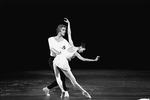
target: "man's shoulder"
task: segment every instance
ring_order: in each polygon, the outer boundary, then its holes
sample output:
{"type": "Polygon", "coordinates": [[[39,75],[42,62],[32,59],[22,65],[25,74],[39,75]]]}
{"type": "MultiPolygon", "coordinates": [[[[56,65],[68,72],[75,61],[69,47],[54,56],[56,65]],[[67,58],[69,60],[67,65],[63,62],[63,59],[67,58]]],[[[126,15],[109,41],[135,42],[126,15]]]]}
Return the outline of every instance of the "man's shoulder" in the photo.
{"type": "Polygon", "coordinates": [[[54,39],[54,35],[53,37],[49,37],[48,40],[53,40],[54,39]]]}

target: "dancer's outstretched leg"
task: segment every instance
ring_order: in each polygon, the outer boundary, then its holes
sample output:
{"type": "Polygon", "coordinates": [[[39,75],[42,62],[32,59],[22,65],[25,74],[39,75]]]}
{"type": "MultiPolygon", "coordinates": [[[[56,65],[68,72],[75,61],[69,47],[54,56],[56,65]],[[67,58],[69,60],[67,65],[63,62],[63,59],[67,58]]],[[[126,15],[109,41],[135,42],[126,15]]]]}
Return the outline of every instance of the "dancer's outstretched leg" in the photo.
{"type": "Polygon", "coordinates": [[[90,94],[79,85],[71,71],[72,70],[63,70],[64,74],[69,78],[74,87],[82,92],[82,94],[89,98],[91,98],[90,94]]]}

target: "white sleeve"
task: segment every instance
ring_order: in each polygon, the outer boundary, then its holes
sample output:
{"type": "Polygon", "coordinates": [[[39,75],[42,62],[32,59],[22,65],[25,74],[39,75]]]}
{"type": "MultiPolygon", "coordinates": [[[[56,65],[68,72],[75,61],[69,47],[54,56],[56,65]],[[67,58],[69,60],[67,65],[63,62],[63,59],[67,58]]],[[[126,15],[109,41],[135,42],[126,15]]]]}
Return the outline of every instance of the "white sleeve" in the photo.
{"type": "Polygon", "coordinates": [[[49,46],[50,49],[53,45],[52,42],[53,44],[52,38],[51,36],[48,40],[49,46]]]}

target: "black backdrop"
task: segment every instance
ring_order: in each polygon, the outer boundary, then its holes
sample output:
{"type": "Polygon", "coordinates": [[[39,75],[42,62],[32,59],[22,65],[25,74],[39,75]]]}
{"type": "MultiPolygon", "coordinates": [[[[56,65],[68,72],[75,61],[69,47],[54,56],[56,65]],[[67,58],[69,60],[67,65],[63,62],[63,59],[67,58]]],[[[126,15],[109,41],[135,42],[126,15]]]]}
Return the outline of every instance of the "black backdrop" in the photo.
{"type": "Polygon", "coordinates": [[[86,51],[82,55],[89,58],[94,58],[98,55],[102,56],[98,62],[84,62],[80,61],[76,58],[71,61],[70,64],[73,69],[116,69],[148,70],[148,51],[149,45],[148,40],[149,40],[148,36],[149,31],[148,27],[149,21],[149,2],[145,0],[94,0],[1,0],[0,6],[1,12],[1,22],[2,26],[1,29],[2,57],[1,55],[2,61],[1,66],[2,70],[41,70],[50,69],[48,65],[49,52],[48,41],[47,42],[48,37],[56,35],[56,28],[58,24],[66,24],[63,22],[63,18],[66,17],[70,20],[71,24],[72,34],[75,45],[78,46],[83,42],[85,43],[86,47],[86,51]]]}

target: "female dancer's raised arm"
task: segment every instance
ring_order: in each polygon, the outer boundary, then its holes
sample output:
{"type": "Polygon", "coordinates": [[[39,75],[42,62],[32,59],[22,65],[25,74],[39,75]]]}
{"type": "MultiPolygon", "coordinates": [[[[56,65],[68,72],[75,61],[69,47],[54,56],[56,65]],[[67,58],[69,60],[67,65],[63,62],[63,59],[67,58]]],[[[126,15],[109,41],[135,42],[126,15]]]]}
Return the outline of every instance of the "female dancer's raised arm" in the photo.
{"type": "Polygon", "coordinates": [[[74,45],[72,40],[71,33],[71,29],[69,20],[67,18],[63,18],[66,19],[64,21],[69,25],[67,27],[68,39],[70,45],[74,45]]]}

